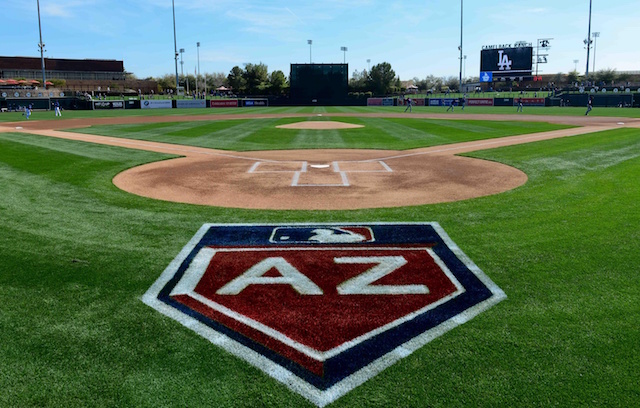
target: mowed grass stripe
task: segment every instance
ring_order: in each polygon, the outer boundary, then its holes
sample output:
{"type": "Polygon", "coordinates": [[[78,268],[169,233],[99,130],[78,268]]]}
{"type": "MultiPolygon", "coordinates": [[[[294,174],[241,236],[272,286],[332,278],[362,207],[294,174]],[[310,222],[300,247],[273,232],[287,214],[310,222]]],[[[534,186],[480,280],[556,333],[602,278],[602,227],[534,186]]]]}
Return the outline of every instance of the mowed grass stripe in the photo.
{"type": "Polygon", "coordinates": [[[437,126],[430,126],[429,122],[409,119],[407,120],[388,120],[376,118],[363,119],[363,123],[367,126],[379,129],[391,138],[403,141],[418,142],[421,146],[422,144],[431,145],[435,145],[448,143],[450,139],[438,132],[437,126]]]}
{"type": "Polygon", "coordinates": [[[139,298],[204,222],[387,222],[438,221],[459,247],[507,293],[508,299],[423,347],[335,402],[335,407],[404,406],[633,406],[637,404],[640,331],[640,284],[637,271],[640,260],[640,188],[640,129],[623,129],[476,152],[471,155],[516,166],[530,175],[527,184],[503,194],[446,204],[372,210],[338,211],[254,211],[175,204],[135,196],[114,188],[110,179],[121,170],[165,157],[159,154],[45,137],[51,148],[36,145],[37,135],[2,134],[0,145],[0,213],[0,328],[0,406],[51,406],[70,407],[163,406],[180,401],[189,406],[254,406],[311,407],[309,403],[276,381],[141,303],[139,298]],[[104,160],[86,160],[104,154],[104,160]]]}
{"type": "Polygon", "coordinates": [[[152,126],[148,132],[142,130],[144,125],[100,126],[72,130],[84,133],[190,145],[194,146],[241,151],[255,150],[290,149],[305,146],[309,148],[365,148],[402,150],[444,144],[555,130],[568,128],[571,126],[542,123],[477,121],[479,122],[413,119],[355,118],[333,118],[329,116],[318,118],[313,117],[297,119],[293,118],[248,120],[235,121],[189,122],[162,127],[152,126]],[[277,125],[299,122],[310,120],[332,120],[365,125],[364,129],[318,130],[306,132],[289,129],[277,129],[277,125]],[[339,132],[324,138],[318,135],[323,132],[339,132]],[[127,126],[134,126],[135,132],[129,134],[127,126]],[[298,132],[292,145],[294,131],[298,132]]]}
{"type": "MultiPolygon", "coordinates": [[[[255,114],[284,114],[305,113],[309,114],[358,113],[402,114],[408,118],[416,114],[447,114],[447,107],[413,106],[413,113],[404,113],[405,106],[376,107],[358,106],[349,107],[333,106],[320,107],[324,110],[319,112],[318,107],[302,107],[297,107],[211,108],[181,109],[147,109],[64,111],[64,118],[94,118],[150,116],[173,116],[178,117],[196,115],[215,117],[219,115],[236,115],[241,116],[255,114]]],[[[524,115],[551,116],[584,116],[586,108],[586,107],[525,107],[524,115]]],[[[464,111],[458,109],[453,113],[460,115],[480,114],[485,115],[513,115],[517,117],[523,115],[517,112],[515,107],[485,107],[467,106],[464,111]]],[[[640,118],[640,109],[627,109],[595,107],[589,116],[636,118],[640,118]]],[[[26,120],[20,112],[7,112],[0,116],[0,122],[18,122],[26,120]]],[[[31,120],[56,120],[53,111],[37,111],[32,114],[31,120]]]]}
{"type": "Polygon", "coordinates": [[[324,145],[334,149],[347,148],[348,144],[344,137],[345,133],[334,130],[299,130],[301,131],[296,131],[290,143],[291,148],[296,149],[309,149],[318,148],[318,146],[324,145]]]}

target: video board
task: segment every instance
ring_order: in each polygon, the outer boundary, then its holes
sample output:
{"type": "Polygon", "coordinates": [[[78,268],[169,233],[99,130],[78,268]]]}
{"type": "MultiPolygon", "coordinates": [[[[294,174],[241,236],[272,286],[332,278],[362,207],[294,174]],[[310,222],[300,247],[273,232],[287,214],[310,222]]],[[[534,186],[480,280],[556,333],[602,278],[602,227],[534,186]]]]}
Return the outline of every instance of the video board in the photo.
{"type": "Polygon", "coordinates": [[[533,57],[533,47],[527,46],[528,47],[506,48],[489,48],[481,50],[481,57],[480,78],[482,82],[491,82],[494,78],[498,79],[508,77],[526,77],[532,75],[533,57]]]}

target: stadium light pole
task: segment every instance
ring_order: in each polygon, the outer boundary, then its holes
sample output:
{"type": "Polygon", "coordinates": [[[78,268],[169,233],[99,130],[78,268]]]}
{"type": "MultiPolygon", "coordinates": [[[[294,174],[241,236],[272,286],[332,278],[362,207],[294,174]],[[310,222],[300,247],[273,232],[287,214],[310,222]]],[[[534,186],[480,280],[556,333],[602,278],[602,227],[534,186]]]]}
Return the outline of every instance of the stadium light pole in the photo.
{"type": "Polygon", "coordinates": [[[42,36],[41,23],[40,13],[39,0],[37,2],[38,19],[39,27],[39,31],[40,41],[38,45],[41,54],[41,58],[42,80],[42,85],[46,91],[45,63],[44,58],[44,49],[45,45],[42,40],[42,36]]]}
{"type": "Polygon", "coordinates": [[[172,0],[173,21],[174,41],[175,66],[176,89],[176,94],[178,91],[179,87],[178,66],[178,60],[177,41],[176,32],[175,11],[175,0],[172,0]]]}
{"type": "Polygon", "coordinates": [[[370,69],[370,65],[371,59],[367,59],[368,68],[369,72],[371,68],[370,69]]]}
{"type": "Polygon", "coordinates": [[[198,81],[199,83],[200,69],[199,54],[200,42],[197,42],[197,65],[196,84],[196,92],[198,95],[198,97],[199,99],[199,95],[198,92],[199,92],[198,81]]]}
{"type": "Polygon", "coordinates": [[[459,83],[459,92],[462,92],[462,81],[463,59],[463,0],[461,0],[461,14],[460,35],[460,44],[459,48],[460,54],[459,58],[460,60],[459,83]]]}
{"type": "Polygon", "coordinates": [[[181,76],[184,77],[183,66],[184,62],[183,61],[183,54],[185,51],[184,47],[179,50],[180,54],[180,58],[181,70],[181,76]]]}
{"type": "Polygon", "coordinates": [[[348,48],[346,46],[342,46],[341,48],[341,52],[342,50],[344,55],[343,62],[343,64],[346,64],[346,51],[348,51],[348,48]]]}
{"type": "Polygon", "coordinates": [[[596,54],[597,38],[599,38],[600,34],[600,32],[594,32],[592,35],[594,39],[594,49],[593,62],[593,66],[592,68],[593,72],[596,72],[596,54]]]}
{"type": "Polygon", "coordinates": [[[307,40],[308,46],[309,44],[310,54],[310,65],[312,62],[312,53],[311,48],[313,41],[311,40],[307,40]]]}
{"type": "Polygon", "coordinates": [[[573,59],[574,65],[574,71],[577,72],[577,65],[579,62],[579,60],[575,59],[574,61],[573,59]]]}
{"type": "Polygon", "coordinates": [[[588,33],[586,40],[584,40],[587,49],[586,68],[585,77],[588,83],[589,75],[589,61],[590,57],[591,39],[591,28],[592,6],[592,0],[590,0],[589,10],[589,14],[588,33]]]}
{"type": "Polygon", "coordinates": [[[466,63],[467,55],[464,55],[463,59],[464,59],[463,77],[464,78],[466,79],[466,63]]]}

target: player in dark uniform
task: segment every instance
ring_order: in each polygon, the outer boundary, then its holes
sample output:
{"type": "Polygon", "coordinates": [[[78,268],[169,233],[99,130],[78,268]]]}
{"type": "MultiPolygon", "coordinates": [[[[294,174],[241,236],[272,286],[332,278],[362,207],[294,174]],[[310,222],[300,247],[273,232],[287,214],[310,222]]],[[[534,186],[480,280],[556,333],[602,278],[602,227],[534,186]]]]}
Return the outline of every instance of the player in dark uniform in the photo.
{"type": "Polygon", "coordinates": [[[407,107],[406,107],[404,112],[406,112],[408,109],[411,114],[412,110],[412,99],[410,98],[409,97],[406,101],[407,107]]]}
{"type": "Polygon", "coordinates": [[[456,102],[456,99],[453,99],[450,104],[448,110],[447,108],[447,113],[450,109],[453,113],[456,102]]]}
{"type": "Polygon", "coordinates": [[[589,113],[592,109],[593,105],[593,96],[589,96],[588,101],[587,108],[587,112],[586,110],[585,116],[589,114],[589,113]]]}

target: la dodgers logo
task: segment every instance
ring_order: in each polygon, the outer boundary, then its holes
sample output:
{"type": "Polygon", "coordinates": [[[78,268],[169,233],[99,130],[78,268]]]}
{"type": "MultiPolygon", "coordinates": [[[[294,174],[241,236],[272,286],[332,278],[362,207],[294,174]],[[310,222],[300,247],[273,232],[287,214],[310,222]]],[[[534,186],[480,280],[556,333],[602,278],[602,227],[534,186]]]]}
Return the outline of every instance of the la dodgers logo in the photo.
{"type": "Polygon", "coordinates": [[[513,61],[509,59],[508,55],[504,54],[504,50],[499,50],[498,53],[499,54],[498,59],[498,64],[499,70],[511,70],[512,65],[513,61]]]}
{"type": "Polygon", "coordinates": [[[396,361],[407,356],[433,339],[490,307],[504,298],[504,293],[467,258],[437,223],[334,224],[246,225],[205,224],[142,298],[145,303],[185,325],[224,349],[254,365],[319,406],[324,406],[348,392],[396,361]]]}

